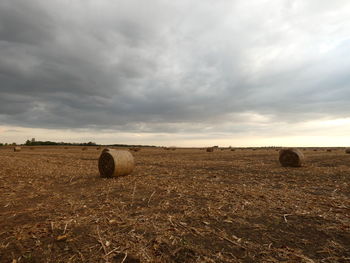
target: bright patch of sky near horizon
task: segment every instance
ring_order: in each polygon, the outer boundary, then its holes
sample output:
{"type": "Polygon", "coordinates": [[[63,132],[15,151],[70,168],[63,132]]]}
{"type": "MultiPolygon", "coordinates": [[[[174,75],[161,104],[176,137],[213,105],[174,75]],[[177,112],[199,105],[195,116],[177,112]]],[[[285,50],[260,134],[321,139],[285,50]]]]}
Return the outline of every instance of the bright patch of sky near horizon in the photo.
{"type": "Polygon", "coordinates": [[[188,146],[204,146],[209,145],[236,146],[349,146],[350,140],[350,2],[343,0],[328,1],[302,0],[208,1],[142,1],[138,0],[122,1],[94,0],[86,1],[2,0],[0,4],[0,142],[13,142],[22,143],[27,139],[79,142],[118,143],[188,146]]]}

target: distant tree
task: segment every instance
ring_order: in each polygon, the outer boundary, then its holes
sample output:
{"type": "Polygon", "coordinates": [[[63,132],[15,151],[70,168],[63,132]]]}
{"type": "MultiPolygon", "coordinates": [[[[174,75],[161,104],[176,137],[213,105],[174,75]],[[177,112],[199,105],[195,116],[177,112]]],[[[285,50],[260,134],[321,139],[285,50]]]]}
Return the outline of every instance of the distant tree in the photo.
{"type": "Polygon", "coordinates": [[[26,145],[28,146],[32,144],[32,141],[28,140],[27,140],[25,144],[26,145]]]}

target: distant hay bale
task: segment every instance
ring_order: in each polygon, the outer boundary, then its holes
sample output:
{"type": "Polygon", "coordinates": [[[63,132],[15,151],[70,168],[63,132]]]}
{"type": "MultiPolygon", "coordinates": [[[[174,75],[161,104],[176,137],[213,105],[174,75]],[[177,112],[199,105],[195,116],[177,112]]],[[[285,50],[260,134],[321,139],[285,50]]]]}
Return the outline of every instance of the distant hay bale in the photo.
{"type": "Polygon", "coordinates": [[[130,150],[136,152],[140,151],[142,149],[138,147],[133,147],[128,150],[130,150]]]}
{"type": "Polygon", "coordinates": [[[236,150],[232,148],[229,150],[234,151],[236,150]]]}
{"type": "Polygon", "coordinates": [[[112,151],[116,150],[115,149],[109,148],[104,148],[102,151],[102,153],[112,151]]]}
{"type": "Polygon", "coordinates": [[[20,152],[21,151],[21,147],[17,147],[19,146],[13,148],[14,152],[20,152]]]}
{"type": "Polygon", "coordinates": [[[208,147],[206,150],[206,152],[214,152],[214,147],[208,147]]]}
{"type": "Polygon", "coordinates": [[[346,148],[345,151],[345,153],[350,154],[350,148],[346,148]]]}
{"type": "Polygon", "coordinates": [[[97,147],[96,150],[100,150],[101,148],[102,147],[97,147]]]}
{"type": "Polygon", "coordinates": [[[303,163],[305,158],[304,157],[303,153],[299,150],[294,148],[289,148],[285,149],[281,149],[279,153],[279,161],[283,167],[298,167],[302,166],[303,163]]]}
{"type": "Polygon", "coordinates": [[[327,149],[327,152],[332,152],[332,150],[331,149],[327,149]]]}
{"type": "Polygon", "coordinates": [[[83,147],[82,150],[82,151],[86,151],[87,149],[87,147],[83,147]]]}
{"type": "Polygon", "coordinates": [[[127,175],[133,172],[134,166],[134,159],[132,155],[129,151],[121,150],[113,150],[106,148],[102,152],[99,158],[98,165],[99,170],[101,177],[114,177],[127,175]]]}

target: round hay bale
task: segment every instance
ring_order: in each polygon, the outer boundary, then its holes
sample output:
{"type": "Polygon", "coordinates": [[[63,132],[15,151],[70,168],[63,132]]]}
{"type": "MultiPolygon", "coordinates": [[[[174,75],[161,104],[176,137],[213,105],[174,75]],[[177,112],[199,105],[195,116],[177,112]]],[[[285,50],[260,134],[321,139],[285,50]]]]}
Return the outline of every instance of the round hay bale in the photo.
{"type": "Polygon", "coordinates": [[[14,152],[20,152],[21,151],[21,147],[17,147],[19,146],[15,147],[14,147],[13,151],[14,149],[14,152]]]}
{"type": "Polygon", "coordinates": [[[82,150],[82,151],[86,151],[87,149],[87,147],[83,147],[82,150]]]}
{"type": "Polygon", "coordinates": [[[140,151],[142,149],[138,147],[134,147],[129,149],[129,150],[136,152],[140,151]]]}
{"type": "Polygon", "coordinates": [[[115,149],[109,148],[105,148],[102,150],[102,154],[104,152],[115,151],[115,149]]]}
{"type": "Polygon", "coordinates": [[[332,150],[331,149],[327,149],[327,152],[332,152],[332,150]]]}
{"type": "Polygon", "coordinates": [[[206,152],[214,152],[214,147],[210,147],[206,149],[206,152]]]}
{"type": "Polygon", "coordinates": [[[231,151],[235,151],[235,149],[231,148],[231,151]]]}
{"type": "Polygon", "coordinates": [[[346,148],[345,151],[345,153],[350,154],[350,148],[346,148]]]}
{"type": "Polygon", "coordinates": [[[279,161],[283,167],[298,167],[302,166],[303,163],[305,158],[304,157],[303,153],[299,150],[294,148],[287,148],[289,149],[284,149],[280,150],[279,155],[279,161]]]}
{"type": "Polygon", "coordinates": [[[114,177],[127,175],[133,172],[134,166],[134,159],[132,155],[129,151],[121,150],[112,150],[107,148],[103,150],[99,158],[98,165],[99,170],[101,177],[114,177]]]}

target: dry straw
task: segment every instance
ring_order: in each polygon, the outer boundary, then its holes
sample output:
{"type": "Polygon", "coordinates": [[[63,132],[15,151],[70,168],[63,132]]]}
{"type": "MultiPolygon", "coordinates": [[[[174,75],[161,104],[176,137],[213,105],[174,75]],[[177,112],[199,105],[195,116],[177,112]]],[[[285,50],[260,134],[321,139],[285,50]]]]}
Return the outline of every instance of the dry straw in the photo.
{"type": "Polygon", "coordinates": [[[294,148],[289,148],[285,149],[281,149],[279,153],[279,160],[282,166],[289,167],[298,167],[302,166],[303,163],[305,158],[304,157],[303,153],[299,150],[294,148]]]}
{"type": "Polygon", "coordinates": [[[107,148],[103,150],[99,158],[98,165],[99,170],[101,177],[114,177],[126,175],[132,173],[134,166],[134,159],[132,155],[129,151],[121,150],[115,150],[107,148]]]}
{"type": "Polygon", "coordinates": [[[345,153],[350,154],[350,148],[346,148],[345,151],[345,153]]]}
{"type": "Polygon", "coordinates": [[[14,149],[14,152],[20,152],[21,151],[21,147],[14,147],[13,151],[14,149]]]}

